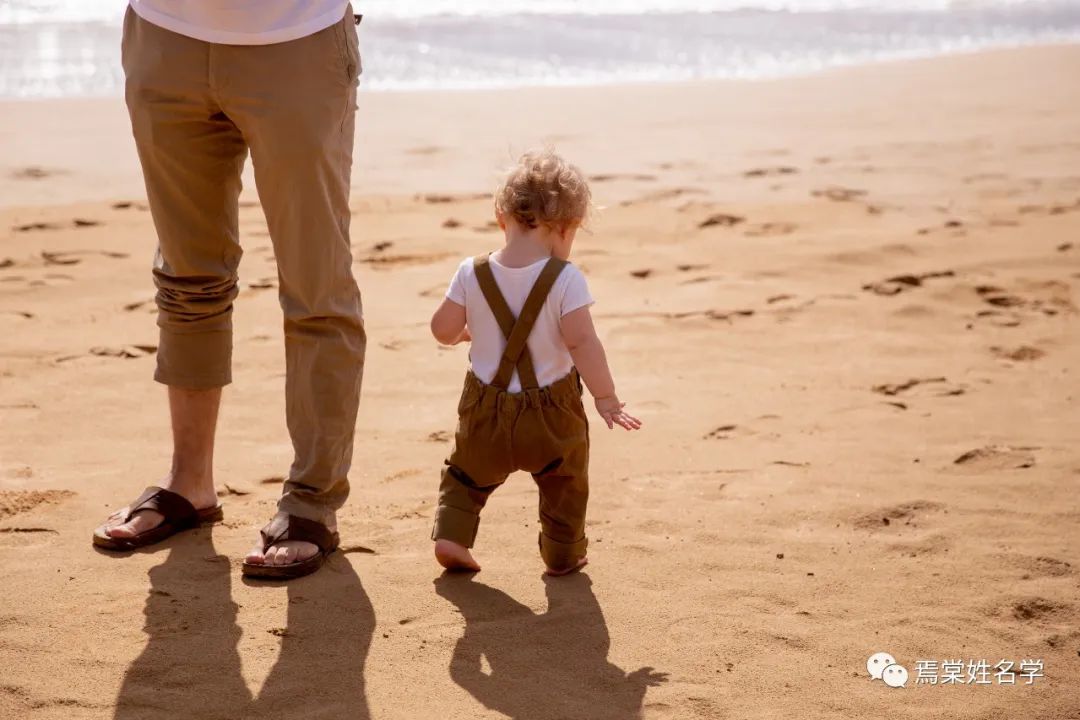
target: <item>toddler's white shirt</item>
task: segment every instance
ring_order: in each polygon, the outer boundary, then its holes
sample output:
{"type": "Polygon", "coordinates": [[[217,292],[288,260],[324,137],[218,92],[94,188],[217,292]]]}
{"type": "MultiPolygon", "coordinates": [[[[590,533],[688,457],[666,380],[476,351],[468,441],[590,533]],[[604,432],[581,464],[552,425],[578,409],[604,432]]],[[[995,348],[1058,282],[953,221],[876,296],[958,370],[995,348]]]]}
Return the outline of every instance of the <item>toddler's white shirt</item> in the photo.
{"type": "MultiPolygon", "coordinates": [[[[539,384],[545,387],[565,377],[573,368],[573,361],[562,338],[559,322],[562,316],[593,303],[585,277],[577,267],[568,263],[556,279],[527,342],[539,384]]],[[[491,383],[495,376],[506,345],[506,339],[486,301],[475,274],[473,258],[466,258],[459,266],[446,293],[447,299],[466,308],[467,323],[472,339],[469,356],[473,373],[484,383],[491,383]]],[[[519,315],[527,297],[547,261],[543,259],[526,267],[514,268],[503,266],[492,256],[489,261],[496,283],[515,317],[519,315]]],[[[522,390],[520,380],[515,369],[508,391],[515,392],[522,390]]]]}

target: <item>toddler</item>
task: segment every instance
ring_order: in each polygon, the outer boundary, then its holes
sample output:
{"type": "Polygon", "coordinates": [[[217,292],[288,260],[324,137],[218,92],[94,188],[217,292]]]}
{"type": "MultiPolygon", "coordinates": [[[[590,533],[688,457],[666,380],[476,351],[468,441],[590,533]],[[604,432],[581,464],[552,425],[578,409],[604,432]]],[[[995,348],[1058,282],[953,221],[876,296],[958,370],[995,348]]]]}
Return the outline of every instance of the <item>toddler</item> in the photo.
{"type": "Polygon", "coordinates": [[[582,397],[582,380],[594,397],[596,409],[610,428],[639,429],[640,421],[624,412],[589,311],[593,301],[583,274],[568,261],[577,231],[588,216],[591,194],[582,172],[551,151],[524,154],[495,193],[495,215],[506,241],[501,250],[462,261],[431,321],[432,334],[444,345],[471,342],[470,364],[459,403],[455,444],[443,472],[433,534],[437,561],[449,570],[480,570],[470,551],[476,536],[480,513],[491,493],[516,470],[532,473],[540,493],[539,551],[550,575],[565,575],[587,564],[584,528],[588,491],[589,432],[582,397]]]}

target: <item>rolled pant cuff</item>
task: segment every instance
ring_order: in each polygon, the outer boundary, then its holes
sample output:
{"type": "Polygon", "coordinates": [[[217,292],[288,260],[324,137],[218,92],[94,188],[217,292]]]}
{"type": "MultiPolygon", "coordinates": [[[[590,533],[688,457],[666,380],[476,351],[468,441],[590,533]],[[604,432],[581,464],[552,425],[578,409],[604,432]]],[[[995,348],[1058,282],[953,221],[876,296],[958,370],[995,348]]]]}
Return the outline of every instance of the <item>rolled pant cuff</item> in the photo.
{"type": "Polygon", "coordinates": [[[553,570],[564,570],[575,566],[580,559],[585,556],[588,543],[586,536],[573,543],[562,543],[551,538],[541,532],[538,539],[541,555],[546,565],[553,570]]]}
{"type": "Polygon", "coordinates": [[[478,529],[479,515],[449,506],[440,506],[437,510],[432,536],[432,540],[447,539],[468,548],[473,547],[478,529]]]}
{"type": "Polygon", "coordinates": [[[336,511],[332,508],[304,501],[304,499],[291,493],[286,493],[278,500],[278,512],[292,515],[317,522],[327,527],[336,526],[336,511]]]}
{"type": "Polygon", "coordinates": [[[162,329],[154,378],[157,382],[174,387],[193,389],[209,389],[223,387],[232,382],[231,369],[232,341],[231,331],[221,331],[190,333],[170,332],[162,329]]]}

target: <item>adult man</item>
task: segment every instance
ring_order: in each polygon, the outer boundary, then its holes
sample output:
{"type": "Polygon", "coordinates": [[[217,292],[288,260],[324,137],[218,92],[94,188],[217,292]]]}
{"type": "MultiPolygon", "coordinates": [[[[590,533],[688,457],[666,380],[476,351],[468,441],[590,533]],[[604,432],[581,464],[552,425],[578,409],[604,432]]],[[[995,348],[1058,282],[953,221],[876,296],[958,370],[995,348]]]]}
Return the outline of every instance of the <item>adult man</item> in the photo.
{"type": "Polygon", "coordinates": [[[124,26],[123,53],[127,102],[159,245],[154,267],[160,338],[155,379],[168,386],[174,445],[172,467],[166,477],[95,531],[94,544],[111,549],[129,549],[157,542],[180,530],[220,518],[212,472],[214,434],[222,387],[231,381],[231,316],[241,250],[238,240],[238,203],[243,163],[249,150],[278,265],[286,347],[286,414],[295,456],[275,517],[262,531],[262,542],[245,558],[245,575],[284,578],[312,573],[337,546],[336,513],[346,498],[365,347],[360,294],[351,270],[349,196],[357,81],[361,68],[353,13],[345,0],[186,0],[131,0],[124,26]]]}

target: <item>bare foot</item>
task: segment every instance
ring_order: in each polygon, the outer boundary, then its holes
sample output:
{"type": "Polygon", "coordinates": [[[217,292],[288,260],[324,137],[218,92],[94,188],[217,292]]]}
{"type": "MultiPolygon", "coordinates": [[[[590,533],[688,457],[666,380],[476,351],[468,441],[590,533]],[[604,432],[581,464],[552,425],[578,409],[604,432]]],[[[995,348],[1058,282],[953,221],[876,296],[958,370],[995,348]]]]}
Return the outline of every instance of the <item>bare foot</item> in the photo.
{"type": "Polygon", "coordinates": [[[548,567],[545,572],[549,576],[556,577],[568,575],[577,571],[578,571],[588,564],[588,559],[584,556],[573,566],[565,569],[557,570],[548,567]]]}
{"type": "Polygon", "coordinates": [[[440,539],[436,541],[434,550],[437,561],[445,568],[452,571],[480,571],[481,567],[473,557],[469,549],[455,542],[445,539],[440,539]]]}
{"type": "MultiPolygon", "coordinates": [[[[160,513],[150,510],[141,511],[127,522],[123,522],[129,511],[129,507],[124,507],[110,515],[104,524],[105,533],[112,538],[131,538],[159,526],[164,518],[160,513]]],[[[188,500],[195,508],[200,510],[214,507],[219,503],[214,488],[212,479],[182,479],[169,475],[157,486],[176,493],[188,500]]]]}

